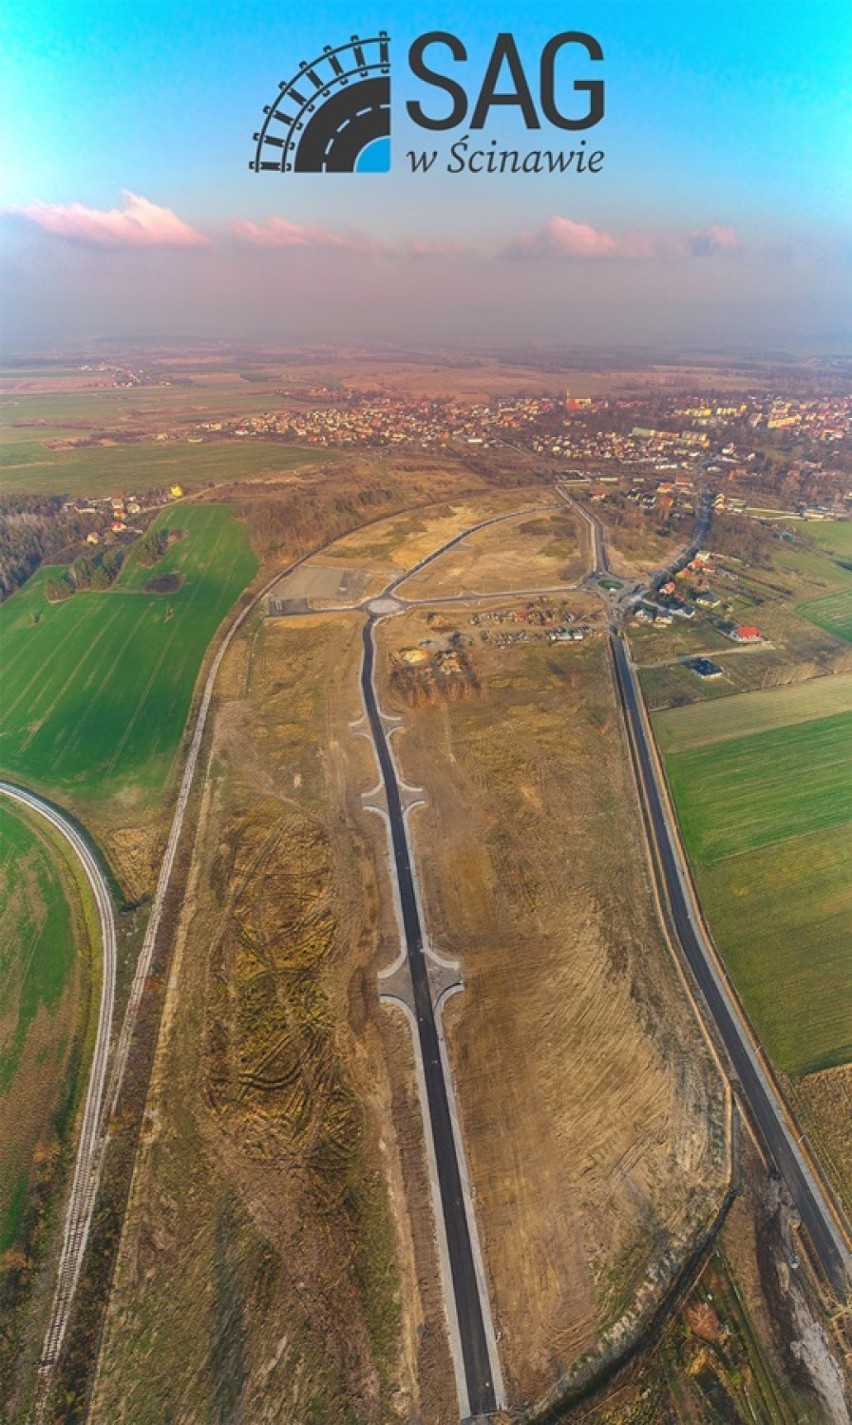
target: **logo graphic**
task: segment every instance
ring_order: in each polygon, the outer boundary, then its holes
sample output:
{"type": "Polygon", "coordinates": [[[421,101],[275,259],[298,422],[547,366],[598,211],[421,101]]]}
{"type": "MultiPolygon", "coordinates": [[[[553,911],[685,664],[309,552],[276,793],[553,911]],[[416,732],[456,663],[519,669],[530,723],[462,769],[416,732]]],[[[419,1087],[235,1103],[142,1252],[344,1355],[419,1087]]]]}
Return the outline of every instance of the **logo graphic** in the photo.
{"type": "Polygon", "coordinates": [[[389,37],[385,31],[364,41],[355,34],[345,46],[325,46],[321,55],[310,64],[303,62],[293,79],[281,83],[276,101],[263,109],[266,116],[261,132],[253,134],[257,145],[255,157],[248,166],[256,172],[267,171],[315,173],[389,172],[390,168],[390,139],[391,127],[389,37]]]}

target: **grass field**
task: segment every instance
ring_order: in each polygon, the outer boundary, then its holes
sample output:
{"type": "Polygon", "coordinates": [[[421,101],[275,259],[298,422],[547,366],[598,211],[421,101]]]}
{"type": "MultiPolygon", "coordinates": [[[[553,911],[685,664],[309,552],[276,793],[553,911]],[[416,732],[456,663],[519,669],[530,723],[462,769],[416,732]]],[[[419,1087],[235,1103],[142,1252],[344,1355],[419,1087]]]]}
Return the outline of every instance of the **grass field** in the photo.
{"type": "Polygon", "coordinates": [[[672,754],[718,742],[852,711],[852,672],[765,690],[748,692],[714,702],[696,703],[688,707],[668,709],[654,716],[654,730],[662,752],[672,754]]]}
{"type": "Polygon", "coordinates": [[[852,826],[848,823],[765,847],[750,854],[721,861],[700,873],[700,890],[704,909],[735,983],[775,1066],[788,1073],[800,1074],[852,1060],[852,965],[849,950],[852,898],[848,869],[852,859],[852,826]]]}
{"type": "Polygon", "coordinates": [[[184,442],[105,446],[58,451],[45,449],[40,443],[18,442],[0,448],[0,493],[73,494],[95,496],[159,488],[177,482],[188,489],[208,482],[229,481],[285,473],[297,465],[334,458],[330,453],[262,442],[219,441],[195,445],[184,442]]]}
{"type": "Polygon", "coordinates": [[[810,622],[843,640],[852,643],[852,588],[798,605],[796,611],[810,622]]]}
{"type": "Polygon", "coordinates": [[[852,520],[844,521],[826,521],[810,525],[808,531],[812,539],[818,546],[829,554],[841,560],[852,558],[852,520]]]}
{"type": "Polygon", "coordinates": [[[243,531],[224,506],[199,505],[164,511],[157,524],[183,528],[185,534],[152,570],[139,565],[133,556],[114,587],[106,592],[83,591],[60,603],[48,604],[43,587],[51,571],[43,570],[0,608],[0,649],[5,671],[0,720],[0,766],[21,780],[86,797],[103,797],[106,787],[132,786],[150,793],[162,788],[185,722],[199,666],[216,629],[258,568],[243,531]],[[149,577],[177,571],[184,581],[174,593],[144,593],[149,577]]]}
{"type": "Polygon", "coordinates": [[[653,721],[707,920],[748,1012],[775,1066],[794,1076],[846,1062],[852,1055],[852,964],[849,953],[849,929],[852,922],[852,886],[848,874],[852,848],[852,778],[848,753],[852,734],[852,674],[842,674],[657,713],[653,721]]]}
{"type": "Polygon", "coordinates": [[[80,1005],[87,982],[87,931],[80,898],[64,856],[36,822],[0,796],[0,1288],[3,1281],[4,1252],[26,1250],[25,1226],[36,1162],[50,1157],[55,1139],[61,1137],[75,1098],[81,1032],[85,1029],[85,1004],[80,1005]]]}
{"type": "Polygon", "coordinates": [[[726,739],[668,756],[667,769],[687,850],[694,863],[707,866],[724,858],[838,824],[852,818],[852,779],[848,752],[852,735],[852,713],[843,713],[747,736],[726,739]]]}
{"type": "Polygon", "coordinates": [[[794,548],[784,550],[777,560],[779,567],[802,574],[823,587],[827,592],[816,598],[811,597],[796,605],[795,614],[847,643],[852,643],[852,521],[831,521],[807,527],[808,546],[802,549],[794,548]]]}

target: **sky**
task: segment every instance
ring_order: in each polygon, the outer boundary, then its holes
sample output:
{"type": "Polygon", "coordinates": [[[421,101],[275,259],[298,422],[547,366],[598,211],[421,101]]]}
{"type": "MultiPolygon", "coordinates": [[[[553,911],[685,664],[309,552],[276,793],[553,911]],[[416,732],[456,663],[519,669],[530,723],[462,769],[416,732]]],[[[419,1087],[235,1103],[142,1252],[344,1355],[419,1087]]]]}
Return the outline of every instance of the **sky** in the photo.
{"type": "MultiPolygon", "coordinates": [[[[852,319],[852,6],[832,0],[572,0],[571,4],[383,3],[311,4],[292,16],[285,7],[217,0],[8,0],[0,26],[2,48],[0,258],[3,345],[8,352],[104,339],[164,338],[479,344],[648,345],[849,352],[852,319]],[[315,174],[250,171],[254,137],[282,82],[330,46],[385,29],[391,38],[393,163],[389,173],[315,174]],[[568,133],[542,119],[538,61],[547,39],[566,30],[588,32],[605,56],[594,64],[577,45],[562,50],[555,70],[556,100],[564,113],[583,112],[573,80],[604,79],[605,116],[589,130],[568,133]],[[596,173],[446,173],[450,145],[465,136],[482,149],[603,151],[596,173]],[[412,41],[428,31],[448,31],[463,43],[467,60],[452,61],[445,46],[431,46],[428,63],[462,83],[470,105],[463,124],[434,134],[410,122],[405,101],[418,99],[427,113],[447,112],[448,97],[412,75],[407,58],[412,41]],[[516,104],[492,108],[479,135],[469,125],[492,47],[501,31],[513,36],[541,128],[527,129],[516,104]],[[424,150],[440,154],[429,174],[411,174],[407,153],[424,150]]],[[[512,87],[504,64],[496,90],[512,87]]]]}

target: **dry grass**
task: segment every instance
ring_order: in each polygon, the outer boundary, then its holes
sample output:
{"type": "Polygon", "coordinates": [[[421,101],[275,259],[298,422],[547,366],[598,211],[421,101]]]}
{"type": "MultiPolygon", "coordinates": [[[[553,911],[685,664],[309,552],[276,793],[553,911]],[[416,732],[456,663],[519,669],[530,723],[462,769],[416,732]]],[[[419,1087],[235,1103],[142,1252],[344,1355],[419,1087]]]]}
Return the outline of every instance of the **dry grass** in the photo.
{"type": "MultiPolygon", "coordinates": [[[[385,828],[361,810],[360,793],[375,784],[374,754],[348,726],[359,714],[360,617],[251,622],[227,658],[193,866],[100,1363],[93,1418],[118,1422],[179,1421],[452,1421],[455,1413],[408,1025],[378,1003],[376,970],[394,958],[399,940],[390,897],[385,828]]],[[[468,990],[447,1007],[448,1030],[503,1361],[513,1401],[529,1402],[554,1383],[652,1284],[651,1267],[683,1250],[715,1207],[725,1170],[722,1091],[655,923],[603,642],[472,649],[482,694],[405,711],[406,731],[396,744],[406,780],[427,786],[429,803],[412,821],[430,932],[440,948],[462,957],[468,990]]],[[[406,567],[464,526],[526,497],[515,493],[395,520],[337,545],[346,567],[406,567]]],[[[429,629],[424,612],[382,626],[400,646],[419,642],[429,629]]]]}
{"type": "Polygon", "coordinates": [[[846,1064],[787,1081],[797,1113],[811,1142],[817,1149],[822,1164],[827,1169],[847,1213],[852,1213],[852,1120],[849,1113],[849,1105],[852,1094],[852,1064],[846,1064]]]}
{"type": "Polygon", "coordinates": [[[519,589],[549,588],[577,580],[585,571],[580,549],[575,519],[568,511],[519,514],[517,518],[476,532],[401,586],[400,593],[408,599],[436,598],[468,591],[491,593],[519,589]]]}
{"type": "Polygon", "coordinates": [[[327,565],[340,561],[349,566],[370,568],[378,576],[389,578],[405,571],[463,531],[494,516],[552,501],[552,492],[540,487],[502,491],[490,491],[468,498],[451,498],[445,503],[411,513],[394,516],[343,537],[322,555],[320,562],[327,565]]]}
{"type": "MultiPolygon", "coordinates": [[[[428,801],[412,822],[430,937],[439,950],[460,957],[468,989],[447,1006],[448,1031],[505,1373],[514,1403],[532,1400],[595,1343],[601,1329],[633,1304],[648,1266],[666,1246],[677,1250],[703,1222],[716,1199],[724,1168],[718,1133],[722,1094],[651,914],[634,809],[602,642],[581,647],[476,650],[481,699],[405,709],[405,730],[396,745],[406,781],[427,787],[428,801]]],[[[383,635],[397,644],[417,643],[425,622],[411,614],[384,626],[383,635]]]]}
{"type": "Polygon", "coordinates": [[[94,1418],[113,1421],[187,1420],[338,1421],[404,1418],[412,1395],[411,1344],[402,1337],[397,1237],[387,1187],[402,1175],[390,1132],[392,1095],[375,1026],[376,892],[362,834],[349,822],[339,771],[341,737],[356,709],[356,624],[291,629],[268,623],[258,636],[251,663],[251,691],[226,702],[218,714],[212,766],[155,1070],[145,1141],[138,1161],[100,1363],[94,1418]]]}

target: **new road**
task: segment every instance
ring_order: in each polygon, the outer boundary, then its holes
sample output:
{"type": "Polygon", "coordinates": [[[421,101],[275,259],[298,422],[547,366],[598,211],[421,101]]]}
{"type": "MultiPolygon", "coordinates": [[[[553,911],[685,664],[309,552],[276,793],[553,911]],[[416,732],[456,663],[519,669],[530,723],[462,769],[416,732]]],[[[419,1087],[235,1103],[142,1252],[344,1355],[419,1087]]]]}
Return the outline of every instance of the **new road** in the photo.
{"type": "Polygon", "coordinates": [[[80,864],[93,893],[98,913],[103,952],[101,993],[95,1044],[71,1192],[68,1204],[52,1309],[42,1351],[41,1371],[49,1371],[58,1356],[88,1237],[98,1178],[99,1131],[114,1006],[117,944],[115,918],[108,884],[90,846],[71,821],[42,799],[7,782],[0,781],[0,793],[46,820],[69,844],[80,864]]]}
{"type": "Polygon", "coordinates": [[[674,926],[684,954],[722,1040],[755,1123],[785,1181],[825,1271],[838,1293],[846,1295],[850,1258],[843,1237],[824,1194],[799,1147],[787,1115],[763,1067],[694,912],[685,867],[678,853],[678,834],[672,826],[658,782],[658,774],[640,704],[641,696],[623,637],[616,632],[610,635],[617,689],[629,732],[636,769],[646,808],[649,827],[674,926]]]}
{"type": "Polygon", "coordinates": [[[469,1413],[475,1417],[495,1412],[497,1402],[454,1135],[424,950],[424,941],[397,778],[376,699],[373,676],[375,654],[373,637],[374,617],[370,616],[363,629],[362,695],[385,789],[405,942],[414,995],[414,1011],[425,1082],[431,1128],[467,1393],[469,1413]]]}
{"type": "MultiPolygon", "coordinates": [[[[784,1179],[829,1281],[842,1298],[849,1289],[851,1255],[828,1195],[806,1159],[785,1106],[763,1066],[750,1029],[741,1014],[698,915],[676,825],[670,815],[662,784],[662,774],[643,712],[643,699],[626,641],[617,626],[611,629],[611,645],[617,691],[627,729],[637,778],[645,806],[648,832],[655,854],[661,886],[681,948],[720,1037],[755,1126],[784,1179]]],[[[708,531],[710,516],[710,495],[705,489],[700,498],[693,544],[674,562],[651,579],[655,584],[687,563],[708,531]]],[[[593,514],[562,490],[559,492],[592,526],[597,570],[608,571],[603,525],[593,514]]]]}

